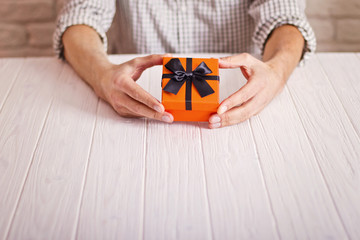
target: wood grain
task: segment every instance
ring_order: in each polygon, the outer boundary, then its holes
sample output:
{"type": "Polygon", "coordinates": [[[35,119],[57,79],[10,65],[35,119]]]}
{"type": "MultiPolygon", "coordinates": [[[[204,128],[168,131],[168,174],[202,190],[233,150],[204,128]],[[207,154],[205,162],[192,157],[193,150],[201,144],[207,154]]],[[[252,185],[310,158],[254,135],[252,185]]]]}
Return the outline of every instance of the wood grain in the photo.
{"type": "Polygon", "coordinates": [[[360,82],[359,78],[360,74],[360,58],[353,53],[333,54],[328,54],[322,53],[317,55],[318,58],[327,78],[330,82],[345,111],[357,133],[358,136],[360,136],[360,82]]]}
{"type": "MultiPolygon", "coordinates": [[[[77,234],[77,239],[141,239],[142,235],[144,194],[144,168],[145,154],[144,149],[146,138],[146,127],[144,119],[139,119],[123,118],[116,114],[114,110],[107,104],[101,101],[99,107],[97,115],[97,121],[89,163],[88,172],[82,201],[77,234]]],[[[116,63],[121,63],[132,58],[132,56],[115,56],[110,59],[116,63]]],[[[142,86],[147,83],[144,79],[148,76],[145,73],[139,81],[142,86]]]]}
{"type": "MultiPolygon", "coordinates": [[[[243,123],[221,129],[208,129],[207,123],[200,124],[201,128],[202,150],[204,158],[205,171],[210,208],[214,239],[278,239],[276,226],[265,187],[252,135],[249,120],[243,123]]],[[[242,76],[240,69],[231,70],[228,69],[220,71],[220,95],[223,100],[246,83],[245,79],[242,76]]]]}
{"type": "MultiPolygon", "coordinates": [[[[257,150],[260,164],[265,181],[265,184],[270,197],[271,204],[281,239],[346,239],[346,235],[320,170],[303,126],[289,93],[286,88],[282,93],[269,104],[259,115],[254,117],[250,120],[257,150]]],[[[302,91],[307,92],[312,89],[303,84],[302,91]]],[[[295,82],[293,78],[290,78],[289,83],[295,82]]]]}
{"type": "Polygon", "coordinates": [[[147,136],[148,134],[147,145],[145,199],[144,234],[145,239],[211,239],[211,230],[205,180],[203,166],[203,157],[199,149],[201,149],[201,143],[199,131],[197,126],[190,123],[175,123],[171,125],[153,121],[149,121],[147,136]],[[164,148],[172,149],[167,152],[164,148]],[[156,143],[162,141],[161,145],[156,143]]]}
{"type": "Polygon", "coordinates": [[[42,131],[53,96],[55,86],[50,79],[58,77],[64,65],[55,59],[41,58],[29,58],[25,62],[21,69],[12,90],[7,98],[0,115],[0,193],[0,239],[5,238],[13,218],[14,213],[20,197],[30,166],[32,162],[35,149],[42,131]]]}
{"type": "MultiPolygon", "coordinates": [[[[349,237],[356,240],[360,235],[360,230],[358,227],[360,223],[360,182],[359,171],[360,173],[360,140],[343,106],[346,106],[339,99],[329,81],[331,74],[320,70],[322,66],[317,58],[313,58],[308,64],[306,69],[300,69],[294,76],[294,80],[289,86],[298,111],[316,157],[322,173],[327,184],[339,215],[346,230],[349,237]]],[[[339,66],[333,65],[331,67],[338,68],[341,72],[342,70],[339,66]]],[[[343,81],[348,81],[344,76],[343,81]]],[[[345,86],[350,83],[344,83],[345,86]]]]}
{"type": "MultiPolygon", "coordinates": [[[[181,122],[170,124],[149,120],[147,127],[146,156],[145,200],[144,219],[144,239],[212,239],[211,227],[206,189],[206,183],[204,173],[203,156],[201,150],[201,141],[199,128],[196,123],[185,123],[181,122]]],[[[150,93],[157,97],[161,89],[161,67],[156,67],[150,70],[150,93]]]]}
{"type": "MultiPolygon", "coordinates": [[[[207,129],[207,123],[179,123],[169,124],[151,120],[122,118],[106,103],[97,99],[92,90],[77,77],[70,67],[53,58],[0,59],[0,239],[233,239],[359,239],[360,235],[360,160],[360,107],[360,54],[318,54],[303,67],[296,69],[283,92],[257,116],[248,121],[234,126],[213,130],[207,129]]],[[[246,82],[238,70],[220,70],[220,99],[224,99],[246,82]]],[[[144,72],[138,83],[161,101],[161,66],[144,72]]],[[[140,55],[119,55],[109,57],[115,63],[122,63],[140,55]]],[[[216,57],[224,54],[191,54],[177,56],[216,57]]]]}
{"type": "Polygon", "coordinates": [[[0,74],[1,78],[0,85],[1,83],[0,92],[0,113],[6,99],[9,94],[16,79],[24,62],[24,59],[10,59],[6,58],[4,59],[0,59],[0,74]]]}
{"type": "Polygon", "coordinates": [[[80,202],[87,166],[96,116],[96,111],[98,99],[93,92],[76,74],[68,64],[58,79],[54,78],[48,79],[58,90],[55,94],[43,131],[36,150],[31,168],[29,172],[10,232],[9,239],[70,239],[74,234],[80,202]],[[49,222],[57,223],[49,226],[49,222]]]}
{"type": "Polygon", "coordinates": [[[145,120],[139,119],[125,119],[120,117],[105,103],[101,102],[99,106],[98,117],[94,137],[82,203],[78,225],[77,238],[82,239],[140,239],[142,227],[143,185],[144,160],[145,120]]]}

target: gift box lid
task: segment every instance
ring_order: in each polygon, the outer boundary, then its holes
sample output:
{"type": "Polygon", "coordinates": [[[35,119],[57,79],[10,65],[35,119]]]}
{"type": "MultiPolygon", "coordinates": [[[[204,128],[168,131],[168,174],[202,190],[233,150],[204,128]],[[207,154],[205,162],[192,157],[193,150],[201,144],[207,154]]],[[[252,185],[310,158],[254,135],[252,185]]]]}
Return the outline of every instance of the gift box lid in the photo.
{"type": "Polygon", "coordinates": [[[164,57],[163,61],[162,98],[162,102],[164,105],[165,109],[187,110],[198,111],[214,111],[215,113],[219,103],[219,66],[218,59],[212,58],[178,58],[164,57]]]}

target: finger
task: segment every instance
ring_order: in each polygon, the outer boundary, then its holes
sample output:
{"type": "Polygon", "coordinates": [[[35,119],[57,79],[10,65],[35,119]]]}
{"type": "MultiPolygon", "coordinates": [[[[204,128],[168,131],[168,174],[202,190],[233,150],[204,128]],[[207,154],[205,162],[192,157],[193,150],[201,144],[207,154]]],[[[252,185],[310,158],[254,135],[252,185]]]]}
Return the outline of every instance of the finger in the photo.
{"type": "Polygon", "coordinates": [[[120,102],[121,101],[118,105],[118,108],[124,107],[127,108],[129,112],[134,113],[134,115],[141,116],[152,119],[154,119],[165,122],[169,123],[173,122],[174,118],[173,117],[170,113],[166,112],[160,113],[156,111],[155,111],[142,103],[137,101],[126,95],[122,95],[120,102]]]}
{"type": "Polygon", "coordinates": [[[142,115],[134,112],[125,107],[121,106],[118,106],[114,108],[117,113],[121,116],[127,118],[140,118],[145,117],[153,119],[154,119],[168,123],[174,122],[173,121],[174,119],[172,115],[166,112],[161,116],[161,118],[153,116],[152,118],[151,117],[142,115]]]}
{"type": "Polygon", "coordinates": [[[130,78],[127,78],[129,79],[123,81],[122,90],[124,92],[132,98],[144,104],[150,108],[160,113],[163,113],[165,109],[163,105],[155,98],[149,93],[146,91],[139,85],[130,78]]]}
{"type": "Polygon", "coordinates": [[[144,117],[140,115],[131,111],[125,107],[123,106],[118,105],[114,105],[113,107],[116,112],[122,117],[129,118],[137,118],[144,117]]]}
{"type": "Polygon", "coordinates": [[[225,57],[219,59],[219,67],[222,68],[236,68],[242,66],[246,66],[250,67],[254,62],[257,59],[247,53],[241,53],[241,54],[225,57]]]}
{"type": "Polygon", "coordinates": [[[169,56],[169,54],[154,54],[150,55],[142,57],[138,57],[130,61],[132,64],[136,65],[136,67],[148,68],[157,65],[162,65],[164,56],[169,56]]]}
{"type": "Polygon", "coordinates": [[[209,127],[212,128],[216,128],[223,127],[235,124],[246,121],[247,120],[261,111],[266,105],[266,101],[263,100],[261,96],[257,96],[247,102],[243,105],[242,106],[236,107],[221,115],[215,114],[210,117],[209,122],[209,127]]]}
{"type": "Polygon", "coordinates": [[[135,81],[139,79],[142,73],[148,68],[152,67],[156,65],[161,65],[163,62],[163,57],[169,57],[172,55],[170,54],[166,54],[162,55],[151,55],[143,57],[136,58],[133,60],[132,61],[133,66],[134,64],[135,70],[132,76],[132,77],[135,81]]]}
{"type": "Polygon", "coordinates": [[[135,69],[135,71],[133,75],[132,76],[133,79],[136,80],[141,76],[142,72],[146,70],[148,68],[158,65],[162,65],[163,61],[163,57],[168,57],[172,55],[170,54],[152,54],[154,55],[150,55],[142,57],[138,57],[130,61],[130,62],[133,66],[135,69]]]}
{"type": "Polygon", "coordinates": [[[218,114],[222,114],[236,106],[239,106],[246,102],[253,97],[261,90],[263,89],[263,82],[254,78],[250,78],[246,84],[236,92],[234,93],[222,102],[219,107],[217,111],[218,114]]]}

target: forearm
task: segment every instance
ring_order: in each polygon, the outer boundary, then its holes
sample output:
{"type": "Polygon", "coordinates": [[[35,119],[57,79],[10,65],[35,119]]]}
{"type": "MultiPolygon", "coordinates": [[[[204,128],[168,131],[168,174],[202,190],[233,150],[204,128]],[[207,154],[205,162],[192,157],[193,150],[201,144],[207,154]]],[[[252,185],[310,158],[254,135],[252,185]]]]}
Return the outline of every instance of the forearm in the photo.
{"type": "MultiPolygon", "coordinates": [[[[112,65],[109,61],[100,38],[96,31],[90,27],[83,25],[76,25],[68,28],[63,35],[62,39],[64,46],[64,54],[65,58],[70,64],[81,78],[94,88],[96,92],[99,88],[100,80],[102,76],[112,65]]],[[[102,95],[102,93],[97,92],[98,95],[102,95]]]]}
{"type": "Polygon", "coordinates": [[[294,69],[298,64],[300,60],[305,42],[303,36],[296,27],[289,25],[284,25],[274,30],[267,42],[264,49],[263,61],[270,65],[277,73],[281,79],[281,80],[286,81],[294,69]]]}

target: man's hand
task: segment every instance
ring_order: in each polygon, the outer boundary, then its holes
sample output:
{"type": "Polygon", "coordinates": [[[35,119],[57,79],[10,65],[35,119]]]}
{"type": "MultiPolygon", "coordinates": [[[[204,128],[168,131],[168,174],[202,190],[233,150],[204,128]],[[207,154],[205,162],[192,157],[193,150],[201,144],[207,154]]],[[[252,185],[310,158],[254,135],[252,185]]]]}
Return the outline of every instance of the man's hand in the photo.
{"type": "Polygon", "coordinates": [[[303,36],[297,28],[291,25],[283,25],[274,30],[268,39],[265,45],[263,57],[263,62],[246,53],[221,59],[219,63],[221,68],[234,68],[239,67],[248,81],[243,87],[221,103],[216,114],[212,115],[209,120],[209,128],[217,128],[234,124],[245,121],[262,110],[283,88],[288,78],[300,60],[304,47],[305,42],[303,36]]]}
{"type": "Polygon", "coordinates": [[[152,55],[144,57],[139,57],[119,65],[112,65],[111,68],[104,72],[104,74],[94,89],[97,94],[111,105],[120,116],[127,117],[145,117],[162,121],[169,123],[173,122],[173,116],[169,113],[165,112],[162,104],[156,99],[137,84],[136,82],[139,78],[144,70],[153,66],[162,64],[163,55],[152,55]]]}
{"type": "Polygon", "coordinates": [[[223,101],[220,105],[216,114],[212,115],[209,120],[209,128],[216,128],[235,124],[246,120],[260,112],[283,88],[286,82],[284,78],[278,74],[274,68],[269,64],[263,62],[246,53],[235,55],[236,56],[226,57],[219,60],[219,68],[240,68],[247,81],[247,83],[239,90],[223,101]]]}
{"type": "Polygon", "coordinates": [[[82,79],[90,85],[98,95],[110,104],[121,116],[128,117],[145,117],[160,120],[169,123],[173,121],[173,117],[170,113],[164,112],[164,107],[156,99],[143,89],[135,82],[141,75],[144,70],[153,66],[162,64],[162,59],[164,55],[153,55],[137,58],[119,65],[115,65],[110,62],[104,49],[100,38],[96,31],[90,27],[85,25],[75,25],[68,28],[64,33],[62,38],[64,46],[64,54],[66,59],[72,66],[82,79]]]}

